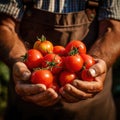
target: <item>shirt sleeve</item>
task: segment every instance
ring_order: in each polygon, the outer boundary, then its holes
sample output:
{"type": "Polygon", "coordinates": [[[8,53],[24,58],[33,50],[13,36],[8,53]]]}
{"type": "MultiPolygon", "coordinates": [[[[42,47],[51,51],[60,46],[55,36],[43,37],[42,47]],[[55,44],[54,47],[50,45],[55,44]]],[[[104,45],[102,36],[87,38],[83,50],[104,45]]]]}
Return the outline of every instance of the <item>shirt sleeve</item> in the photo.
{"type": "Polygon", "coordinates": [[[98,19],[100,20],[112,18],[113,19],[120,20],[120,0],[101,0],[99,12],[99,16],[98,19]]]}
{"type": "Polygon", "coordinates": [[[5,13],[11,16],[15,19],[19,21],[20,21],[22,17],[24,12],[24,8],[21,0],[0,0],[0,11],[1,13],[5,13]]]}

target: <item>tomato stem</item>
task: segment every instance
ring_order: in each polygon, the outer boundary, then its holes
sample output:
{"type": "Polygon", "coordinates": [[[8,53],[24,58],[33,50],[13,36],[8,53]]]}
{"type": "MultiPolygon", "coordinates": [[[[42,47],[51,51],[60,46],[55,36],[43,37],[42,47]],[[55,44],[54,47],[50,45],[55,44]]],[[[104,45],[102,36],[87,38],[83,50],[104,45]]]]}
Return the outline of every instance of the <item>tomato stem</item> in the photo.
{"type": "Polygon", "coordinates": [[[79,53],[78,48],[74,47],[72,47],[69,53],[70,56],[71,54],[71,56],[79,53]]]}
{"type": "Polygon", "coordinates": [[[40,39],[37,35],[37,41],[38,39],[41,43],[42,42],[46,41],[46,38],[43,34],[40,39]]]}

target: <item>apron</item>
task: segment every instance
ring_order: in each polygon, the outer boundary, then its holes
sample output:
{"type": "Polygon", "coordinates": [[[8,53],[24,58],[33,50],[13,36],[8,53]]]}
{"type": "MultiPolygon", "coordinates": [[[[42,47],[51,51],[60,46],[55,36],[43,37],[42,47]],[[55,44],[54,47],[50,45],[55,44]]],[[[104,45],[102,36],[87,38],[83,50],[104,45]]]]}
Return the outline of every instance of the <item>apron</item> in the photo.
{"type": "MultiPolygon", "coordinates": [[[[97,37],[98,31],[98,22],[95,16],[96,16],[96,12],[93,10],[86,10],[74,13],[63,14],[53,13],[45,11],[32,8],[27,10],[24,16],[20,26],[20,33],[21,37],[25,40],[23,41],[29,49],[30,48],[31,48],[36,40],[36,36],[42,37],[41,36],[43,35],[55,45],[61,45],[65,46],[69,41],[77,39],[78,40],[82,40],[85,44],[87,46],[87,50],[89,50],[92,45],[95,41],[97,37]]],[[[111,92],[111,86],[112,82],[111,78],[111,71],[110,69],[107,76],[105,81],[105,85],[103,91],[98,94],[93,98],[85,100],[75,103],[57,103],[56,105],[49,107],[43,107],[37,106],[31,103],[28,103],[20,99],[18,95],[10,96],[13,99],[9,102],[11,106],[14,106],[13,109],[10,109],[9,113],[13,119],[18,120],[72,120],[115,120],[115,109],[113,100],[111,92]]],[[[12,90],[13,94],[15,94],[15,90],[12,90]]],[[[14,87],[10,87],[11,90],[14,87]]]]}

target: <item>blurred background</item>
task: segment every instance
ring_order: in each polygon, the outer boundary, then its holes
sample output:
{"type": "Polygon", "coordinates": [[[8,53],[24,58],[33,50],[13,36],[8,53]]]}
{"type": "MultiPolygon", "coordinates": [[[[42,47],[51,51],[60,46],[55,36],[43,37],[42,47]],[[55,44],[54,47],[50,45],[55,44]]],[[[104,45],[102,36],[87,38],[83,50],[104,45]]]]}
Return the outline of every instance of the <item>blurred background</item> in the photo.
{"type": "MultiPolygon", "coordinates": [[[[3,116],[6,108],[7,102],[7,88],[10,76],[10,72],[8,66],[4,63],[1,61],[0,62],[0,120],[3,120],[3,116]]],[[[119,115],[120,111],[120,57],[116,62],[113,67],[113,79],[114,83],[113,81],[112,91],[114,98],[115,102],[118,115],[118,116],[117,120],[120,120],[120,113],[119,115]]]]}
{"type": "Polygon", "coordinates": [[[7,87],[9,80],[10,77],[9,72],[10,72],[8,67],[7,66],[7,65],[0,61],[0,120],[2,120],[2,118],[4,114],[7,103],[7,87]]]}

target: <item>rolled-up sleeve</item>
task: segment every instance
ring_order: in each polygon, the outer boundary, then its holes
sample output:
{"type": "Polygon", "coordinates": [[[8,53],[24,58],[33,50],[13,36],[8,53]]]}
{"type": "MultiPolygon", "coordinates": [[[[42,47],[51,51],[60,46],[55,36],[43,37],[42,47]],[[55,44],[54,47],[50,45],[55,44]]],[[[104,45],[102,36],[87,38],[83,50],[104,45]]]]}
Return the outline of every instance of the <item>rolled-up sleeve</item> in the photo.
{"type": "Polygon", "coordinates": [[[101,0],[99,12],[99,18],[98,19],[100,20],[112,18],[113,19],[120,20],[120,0],[101,0]]]}
{"type": "Polygon", "coordinates": [[[22,3],[21,0],[2,0],[4,1],[0,0],[0,12],[5,13],[11,16],[15,19],[20,21],[24,12],[24,8],[22,3]]]}

